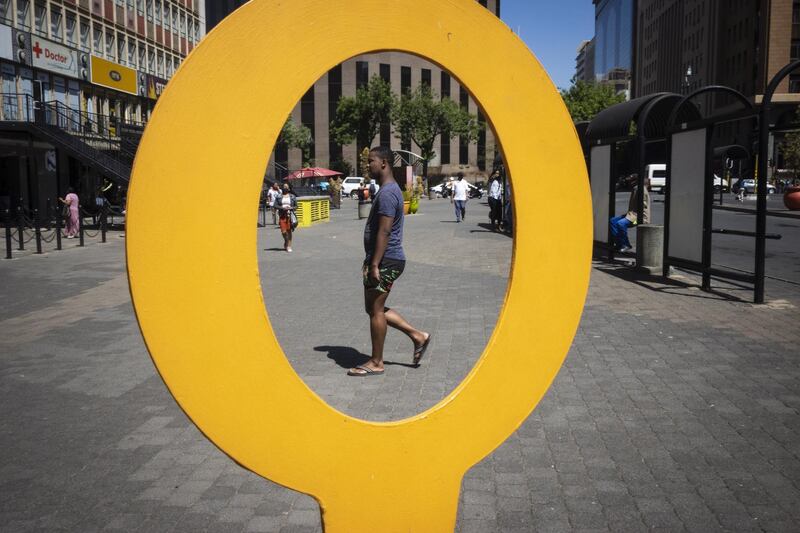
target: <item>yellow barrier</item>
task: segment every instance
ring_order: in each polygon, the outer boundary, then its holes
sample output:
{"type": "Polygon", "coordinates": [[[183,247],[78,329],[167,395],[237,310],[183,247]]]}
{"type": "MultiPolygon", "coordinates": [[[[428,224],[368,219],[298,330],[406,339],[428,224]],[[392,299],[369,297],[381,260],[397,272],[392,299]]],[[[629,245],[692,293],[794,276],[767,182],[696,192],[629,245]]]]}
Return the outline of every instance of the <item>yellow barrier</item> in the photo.
{"type": "Polygon", "coordinates": [[[572,121],[558,92],[535,57],[505,24],[474,0],[252,0],[212,30],[183,63],[160,98],[137,153],[128,196],[126,243],[131,292],[142,333],[160,374],[181,407],[206,436],[241,465],[277,483],[312,495],[320,501],[326,533],[444,532],[455,526],[460,484],[466,471],[502,443],[527,417],[546,392],[564,360],[578,326],[589,281],[592,245],[592,212],[586,167],[572,121]],[[507,294],[494,331],[476,365],[460,385],[433,408],[403,421],[379,423],[355,419],[330,407],[301,380],[284,355],[271,326],[260,286],[256,223],[267,157],[292,109],[312,84],[334,66],[358,55],[381,50],[409,52],[433,60],[469,88],[496,132],[515,192],[514,249],[507,294]],[[170,213],[182,223],[163,231],[163,199],[174,183],[190,183],[198,190],[217,190],[221,175],[232,180],[229,193],[216,198],[216,212],[235,213],[224,224],[208,225],[208,207],[190,195],[171,195],[170,213]],[[546,176],[559,176],[560,188],[569,191],[569,223],[551,224],[564,218],[564,206],[539,190],[546,176]],[[299,39],[286,39],[286,28],[336,28],[336,32],[308,31],[299,39]],[[382,22],[403,20],[416,11],[413,26],[382,22]],[[262,53],[241,53],[242,47],[255,42],[262,53]]]}
{"type": "Polygon", "coordinates": [[[330,221],[330,203],[328,197],[310,197],[304,198],[302,197],[297,199],[297,209],[296,213],[299,227],[308,227],[316,223],[330,221]]]}

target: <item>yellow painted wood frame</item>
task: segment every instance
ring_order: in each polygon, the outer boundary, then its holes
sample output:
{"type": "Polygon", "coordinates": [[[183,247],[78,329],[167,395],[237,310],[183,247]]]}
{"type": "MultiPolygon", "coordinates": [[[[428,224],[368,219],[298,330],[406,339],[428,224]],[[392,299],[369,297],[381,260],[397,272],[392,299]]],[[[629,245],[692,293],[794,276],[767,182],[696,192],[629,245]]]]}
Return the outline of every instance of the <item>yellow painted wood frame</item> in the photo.
{"type": "Polygon", "coordinates": [[[180,406],[209,439],[244,467],[285,486],[313,495],[320,502],[326,532],[448,531],[454,528],[460,483],[465,472],[503,442],[530,414],[556,376],[576,331],[588,286],[592,237],[591,202],[585,166],[578,139],[565,106],[541,65],[507,26],[473,0],[254,0],[239,9],[213,30],[183,64],[162,95],[139,148],[128,197],[127,252],[131,291],[141,329],[156,367],[180,406]],[[286,359],[270,325],[260,285],[256,241],[259,194],[268,157],[287,115],[310,86],[334,66],[356,55],[375,51],[402,51],[428,58],[449,71],[472,92],[496,131],[513,181],[515,232],[511,277],[497,326],[476,366],[456,389],[432,409],[400,422],[376,423],[355,419],[330,407],[304,384],[286,359]],[[163,225],[165,210],[181,224],[163,225]]]}

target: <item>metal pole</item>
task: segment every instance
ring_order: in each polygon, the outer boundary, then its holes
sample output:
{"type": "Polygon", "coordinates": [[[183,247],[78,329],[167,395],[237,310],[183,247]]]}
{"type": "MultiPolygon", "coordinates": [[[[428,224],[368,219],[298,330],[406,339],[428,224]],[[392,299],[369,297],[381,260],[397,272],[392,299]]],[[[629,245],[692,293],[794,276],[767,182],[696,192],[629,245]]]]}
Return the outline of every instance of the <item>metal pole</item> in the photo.
{"type": "Polygon", "coordinates": [[[79,225],[79,247],[83,247],[84,245],[84,235],[83,218],[81,214],[81,207],[79,203],[78,207],[79,219],[78,223],[79,225]]]}
{"type": "Polygon", "coordinates": [[[106,244],[107,240],[106,238],[107,228],[107,208],[104,200],[103,205],[101,209],[100,221],[101,237],[101,242],[106,244]]]}
{"type": "Polygon", "coordinates": [[[6,259],[12,259],[12,232],[10,211],[7,208],[4,213],[5,217],[5,227],[6,249],[6,259]]]}
{"type": "Polygon", "coordinates": [[[23,251],[24,249],[24,222],[22,210],[22,206],[20,204],[17,209],[18,236],[19,238],[18,246],[18,250],[23,251]]]}
{"type": "Polygon", "coordinates": [[[55,207],[55,220],[56,242],[56,250],[62,250],[62,236],[61,231],[62,227],[61,222],[61,210],[58,202],[55,207]]]}
{"type": "Polygon", "coordinates": [[[39,214],[38,209],[34,209],[34,214],[35,235],[36,241],[36,254],[42,254],[42,249],[41,230],[40,225],[39,214]]]}

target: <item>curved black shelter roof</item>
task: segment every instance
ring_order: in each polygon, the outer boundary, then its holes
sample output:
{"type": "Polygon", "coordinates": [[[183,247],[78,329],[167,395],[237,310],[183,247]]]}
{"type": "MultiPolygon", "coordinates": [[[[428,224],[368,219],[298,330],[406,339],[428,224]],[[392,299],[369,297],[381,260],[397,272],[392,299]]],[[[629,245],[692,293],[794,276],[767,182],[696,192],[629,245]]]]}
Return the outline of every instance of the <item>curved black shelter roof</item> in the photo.
{"type": "MultiPolygon", "coordinates": [[[[654,93],[612,106],[602,111],[592,120],[587,129],[586,136],[590,142],[604,139],[630,137],[630,122],[635,122],[637,126],[637,134],[642,135],[646,138],[656,138],[664,136],[668,120],[675,105],[682,100],[683,96],[673,93],[654,93]],[[645,118],[646,124],[639,123],[641,118],[645,118]]],[[[695,106],[685,106],[681,113],[687,121],[699,119],[700,115],[695,106]]]]}

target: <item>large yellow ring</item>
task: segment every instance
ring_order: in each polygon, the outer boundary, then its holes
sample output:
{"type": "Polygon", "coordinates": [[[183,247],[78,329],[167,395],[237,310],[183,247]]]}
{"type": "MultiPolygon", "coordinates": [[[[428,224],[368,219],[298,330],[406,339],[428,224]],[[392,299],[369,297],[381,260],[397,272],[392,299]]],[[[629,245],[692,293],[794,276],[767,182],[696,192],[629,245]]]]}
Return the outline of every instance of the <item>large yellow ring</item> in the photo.
{"type": "Polygon", "coordinates": [[[590,193],[579,142],[565,106],[541,65],[507,26],[473,0],[290,0],[255,0],[245,5],[212,31],[181,67],[162,96],[138,151],[128,199],[127,255],[131,290],[139,322],[154,362],[176,400],[207,437],[243,466],[273,481],[314,496],[320,501],[327,531],[443,531],[454,527],[460,482],[466,470],[499,446],[530,414],[558,372],[576,331],[588,285],[592,237],[590,193]],[[410,52],[437,62],[467,86],[486,113],[501,142],[508,169],[513,176],[516,227],[512,271],[505,303],[494,333],[472,372],[449,396],[428,411],[400,422],[375,423],[354,419],[331,408],[303,383],[285,358],[270,325],[260,288],[256,241],[257,202],[268,155],[289,112],[309,87],[331,67],[358,54],[386,50],[410,52]]]}

